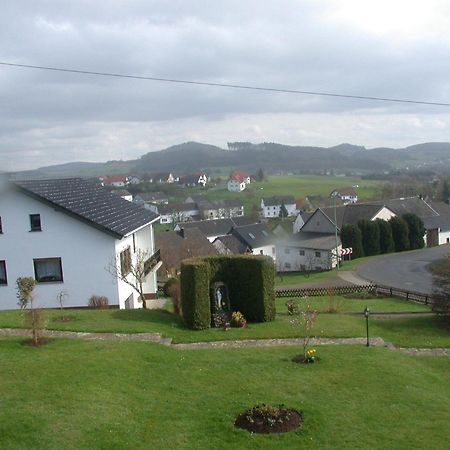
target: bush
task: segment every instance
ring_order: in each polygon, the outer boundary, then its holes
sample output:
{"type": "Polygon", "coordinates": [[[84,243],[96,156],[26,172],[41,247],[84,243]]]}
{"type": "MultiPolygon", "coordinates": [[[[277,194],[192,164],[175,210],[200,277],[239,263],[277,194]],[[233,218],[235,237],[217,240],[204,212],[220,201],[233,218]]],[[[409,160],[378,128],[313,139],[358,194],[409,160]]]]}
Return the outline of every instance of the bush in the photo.
{"type": "Polygon", "coordinates": [[[181,312],[181,300],[180,283],[178,279],[174,278],[170,278],[164,285],[163,290],[164,294],[172,299],[174,313],[179,316],[181,312]]]}
{"type": "Polygon", "coordinates": [[[392,229],[392,233],[396,252],[399,252],[408,250],[410,245],[409,238],[409,231],[407,222],[401,218],[397,217],[392,217],[389,221],[392,229]]]}
{"type": "Polygon", "coordinates": [[[355,259],[364,256],[364,252],[363,247],[361,230],[355,225],[344,225],[341,230],[340,236],[343,248],[352,247],[352,259],[355,259]]]}
{"type": "Polygon", "coordinates": [[[183,262],[181,268],[181,300],[184,320],[187,326],[196,329],[209,328],[211,321],[210,285],[215,282],[221,281],[227,284],[231,309],[240,312],[251,322],[262,322],[275,320],[275,312],[274,276],[275,272],[273,260],[269,257],[242,255],[223,255],[191,259],[183,262]]]}
{"type": "Polygon", "coordinates": [[[358,222],[358,226],[361,231],[362,236],[362,240],[364,251],[365,256],[376,255],[380,253],[380,231],[377,223],[370,220],[364,219],[359,221],[358,222]]]}
{"type": "Polygon", "coordinates": [[[380,253],[384,254],[386,253],[390,253],[395,251],[395,246],[393,238],[391,225],[390,222],[380,219],[376,219],[375,221],[378,225],[380,233],[380,253]]]}
{"type": "Polygon", "coordinates": [[[89,300],[88,305],[90,308],[97,309],[107,309],[109,306],[109,301],[107,297],[105,296],[92,295],[89,300]]]}
{"type": "Polygon", "coordinates": [[[425,244],[424,237],[426,231],[422,220],[416,215],[411,213],[407,213],[402,216],[402,219],[408,224],[409,234],[409,247],[411,250],[415,249],[419,249],[423,248],[425,244]]]}

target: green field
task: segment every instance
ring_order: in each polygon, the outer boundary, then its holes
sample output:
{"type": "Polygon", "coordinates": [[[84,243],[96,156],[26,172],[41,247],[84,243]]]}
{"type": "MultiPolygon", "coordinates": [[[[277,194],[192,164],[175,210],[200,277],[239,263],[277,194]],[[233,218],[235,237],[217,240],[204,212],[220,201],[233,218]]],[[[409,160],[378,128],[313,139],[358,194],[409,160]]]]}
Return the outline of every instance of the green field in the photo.
{"type": "MultiPolygon", "coordinates": [[[[283,176],[269,176],[266,181],[252,183],[241,193],[228,192],[225,187],[222,189],[181,188],[169,187],[170,202],[183,202],[189,195],[201,193],[206,195],[210,199],[227,199],[240,198],[244,204],[245,215],[250,215],[253,205],[260,208],[261,197],[268,197],[276,195],[291,195],[295,198],[303,198],[309,195],[328,197],[331,191],[336,188],[343,187],[360,186],[356,188],[360,202],[379,198],[381,186],[381,182],[376,180],[363,180],[357,177],[322,176],[316,175],[287,175],[283,176]]],[[[161,190],[164,190],[164,186],[161,186],[161,190]]]]}
{"type": "MultiPolygon", "coordinates": [[[[277,314],[275,322],[253,323],[243,329],[233,328],[227,331],[220,329],[209,329],[198,331],[187,330],[184,326],[181,318],[167,311],[157,310],[90,310],[86,309],[66,311],[66,314],[72,316],[73,320],[68,322],[55,321],[59,316],[59,310],[49,310],[49,329],[88,332],[111,332],[124,333],[155,332],[160,333],[165,337],[173,338],[174,342],[196,342],[247,339],[293,338],[302,336],[301,331],[293,327],[285,305],[286,299],[276,299],[277,314]]],[[[314,308],[324,313],[319,314],[313,333],[316,337],[358,337],[365,336],[365,321],[362,315],[349,314],[362,312],[367,305],[372,313],[391,312],[405,312],[430,311],[427,306],[393,298],[382,298],[363,300],[346,299],[342,297],[336,296],[331,299],[327,297],[316,297],[311,299],[314,308]],[[339,304],[339,313],[325,313],[329,306],[339,304]]],[[[392,316],[373,316],[370,320],[370,332],[372,336],[378,336],[397,345],[408,347],[450,347],[450,334],[433,315],[425,316],[400,317],[392,316]]],[[[0,316],[0,328],[15,328],[23,326],[20,311],[1,311],[0,316]]]]}
{"type": "MultiPolygon", "coordinates": [[[[22,346],[23,338],[0,338],[0,448],[5,449],[223,449],[337,449],[447,449],[450,436],[448,418],[450,414],[449,356],[412,356],[380,347],[350,346],[316,346],[319,363],[308,365],[294,364],[290,359],[301,352],[300,346],[284,347],[194,350],[181,350],[147,342],[119,341],[85,341],[54,338],[46,345],[37,348],[22,346]],[[301,411],[304,418],[303,426],[296,431],[274,435],[256,435],[234,427],[234,419],[241,412],[259,403],[283,404],[301,411]]],[[[64,314],[73,318],[68,322],[58,322],[60,310],[48,310],[50,329],[95,332],[158,332],[179,342],[301,337],[303,333],[291,325],[284,299],[277,299],[277,316],[275,322],[251,324],[245,329],[191,331],[185,328],[181,319],[167,310],[65,310],[64,314]]],[[[428,307],[395,298],[350,299],[336,296],[311,298],[312,306],[320,312],[312,334],[325,337],[360,337],[366,335],[364,316],[351,314],[369,307],[372,313],[382,312],[429,311],[428,307]],[[339,305],[339,314],[324,313],[331,305],[339,305]]],[[[450,334],[434,316],[370,317],[370,333],[398,345],[422,347],[450,347],[450,334]]],[[[0,311],[0,328],[22,326],[21,311],[0,311]]]]}
{"type": "Polygon", "coordinates": [[[382,348],[356,346],[318,347],[319,363],[306,366],[294,364],[290,359],[300,351],[293,347],[181,351],[143,342],[77,341],[57,339],[40,348],[23,347],[18,338],[1,338],[0,343],[2,362],[0,369],[0,449],[218,449],[447,449],[450,436],[448,421],[450,414],[450,386],[448,382],[449,357],[418,357],[401,354],[382,348]],[[234,427],[234,419],[241,412],[259,403],[285,404],[302,412],[305,421],[301,429],[285,434],[256,435],[234,427]]]}

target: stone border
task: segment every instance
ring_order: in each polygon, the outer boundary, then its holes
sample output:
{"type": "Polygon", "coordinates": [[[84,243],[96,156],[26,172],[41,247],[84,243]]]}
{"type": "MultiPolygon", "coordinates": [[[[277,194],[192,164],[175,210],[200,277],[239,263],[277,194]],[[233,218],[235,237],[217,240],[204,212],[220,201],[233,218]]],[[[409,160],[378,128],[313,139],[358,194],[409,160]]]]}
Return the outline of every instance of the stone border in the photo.
{"type": "MultiPolygon", "coordinates": [[[[158,333],[96,333],[50,330],[46,330],[42,336],[49,337],[90,340],[122,340],[148,342],[157,343],[174,349],[183,350],[215,349],[226,348],[267,347],[286,346],[300,346],[304,343],[302,338],[273,339],[255,339],[218,341],[187,343],[173,343],[171,338],[164,338],[158,333]]],[[[371,337],[370,342],[371,346],[384,347],[390,350],[412,355],[450,356],[450,348],[416,348],[398,347],[391,343],[385,341],[380,337],[371,337]]],[[[358,345],[362,346],[366,345],[366,337],[357,337],[355,338],[311,338],[310,343],[311,346],[325,345],[358,345]]],[[[27,329],[4,328],[0,328],[0,337],[27,337],[31,336],[31,331],[27,329]]]]}

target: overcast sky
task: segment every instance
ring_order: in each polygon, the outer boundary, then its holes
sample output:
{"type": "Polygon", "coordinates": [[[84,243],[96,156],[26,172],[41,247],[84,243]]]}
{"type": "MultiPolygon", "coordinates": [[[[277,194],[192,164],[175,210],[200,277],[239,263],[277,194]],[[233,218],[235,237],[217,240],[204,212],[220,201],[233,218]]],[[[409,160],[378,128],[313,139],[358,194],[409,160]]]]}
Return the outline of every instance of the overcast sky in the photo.
{"type": "MultiPolygon", "coordinates": [[[[444,102],[450,103],[450,2],[446,0],[272,0],[192,1],[188,0],[64,1],[2,0],[0,6],[0,61],[6,62],[125,74],[315,91],[444,102]]],[[[72,161],[100,161],[136,158],[149,151],[159,150],[173,144],[194,140],[226,147],[227,141],[243,140],[252,142],[273,141],[286,144],[330,146],[345,142],[372,147],[384,146],[399,147],[430,141],[449,141],[450,108],[251,91],[73,74],[0,66],[0,170],[17,170],[72,161]]]]}

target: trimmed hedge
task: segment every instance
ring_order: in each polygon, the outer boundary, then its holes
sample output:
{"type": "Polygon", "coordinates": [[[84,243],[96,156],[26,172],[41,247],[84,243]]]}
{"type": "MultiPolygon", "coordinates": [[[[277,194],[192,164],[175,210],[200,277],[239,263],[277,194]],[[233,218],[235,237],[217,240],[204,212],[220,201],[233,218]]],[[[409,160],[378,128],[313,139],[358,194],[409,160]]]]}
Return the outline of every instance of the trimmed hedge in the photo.
{"type": "Polygon", "coordinates": [[[210,286],[215,282],[221,281],[227,284],[232,311],[240,311],[249,322],[258,322],[273,321],[275,317],[274,275],[275,271],[273,260],[269,257],[245,255],[220,255],[186,260],[181,264],[181,296],[183,316],[187,326],[194,329],[202,329],[210,327],[211,321],[210,286]]]}

